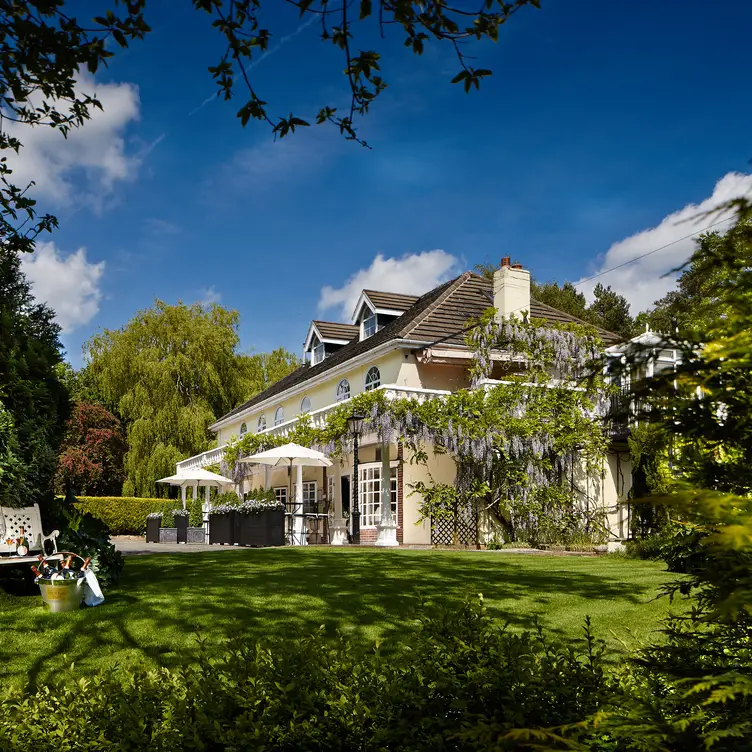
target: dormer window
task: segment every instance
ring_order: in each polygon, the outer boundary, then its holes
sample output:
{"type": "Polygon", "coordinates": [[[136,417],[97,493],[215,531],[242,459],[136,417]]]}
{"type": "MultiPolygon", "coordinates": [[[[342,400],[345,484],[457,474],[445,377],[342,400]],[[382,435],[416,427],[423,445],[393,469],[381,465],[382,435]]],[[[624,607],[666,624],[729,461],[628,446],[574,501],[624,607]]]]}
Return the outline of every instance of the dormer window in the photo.
{"type": "Polygon", "coordinates": [[[326,352],[325,353],[326,348],[324,342],[319,342],[313,347],[312,354],[312,366],[324,360],[326,352]]]}
{"type": "Polygon", "coordinates": [[[377,314],[374,312],[370,312],[363,320],[362,327],[363,325],[363,338],[367,338],[375,334],[378,329],[378,325],[377,314]]]}
{"type": "Polygon", "coordinates": [[[245,434],[247,431],[247,424],[244,422],[243,422],[240,427],[240,431],[239,431],[241,436],[245,434]]]}

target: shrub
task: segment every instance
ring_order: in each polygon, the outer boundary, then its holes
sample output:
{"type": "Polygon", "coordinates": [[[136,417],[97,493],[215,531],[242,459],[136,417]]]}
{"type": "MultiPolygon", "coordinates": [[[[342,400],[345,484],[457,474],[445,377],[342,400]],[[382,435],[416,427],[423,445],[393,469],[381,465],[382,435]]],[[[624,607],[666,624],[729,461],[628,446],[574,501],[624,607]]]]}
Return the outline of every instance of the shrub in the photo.
{"type": "Polygon", "coordinates": [[[446,750],[525,749],[533,733],[540,748],[559,748],[556,738],[547,728],[578,722],[599,708],[605,690],[600,652],[589,633],[581,655],[550,642],[540,632],[514,635],[492,625],[479,598],[457,607],[429,609],[419,616],[419,631],[409,639],[392,638],[388,659],[377,645],[366,651],[345,638],[326,642],[317,634],[293,641],[257,644],[240,635],[230,640],[221,660],[200,659],[197,665],[154,671],[110,670],[77,681],[61,676],[57,685],[16,692],[0,703],[0,749],[44,749],[52,739],[69,752],[88,750],[277,750],[281,752],[331,750],[446,750]],[[535,732],[514,732],[533,727],[535,732]]]}
{"type": "Polygon", "coordinates": [[[173,527],[172,510],[176,504],[173,500],[126,497],[79,497],[75,503],[76,508],[103,522],[109,528],[111,535],[140,535],[144,533],[146,528],[146,520],[149,513],[158,512],[163,513],[162,527],[173,527]]]}

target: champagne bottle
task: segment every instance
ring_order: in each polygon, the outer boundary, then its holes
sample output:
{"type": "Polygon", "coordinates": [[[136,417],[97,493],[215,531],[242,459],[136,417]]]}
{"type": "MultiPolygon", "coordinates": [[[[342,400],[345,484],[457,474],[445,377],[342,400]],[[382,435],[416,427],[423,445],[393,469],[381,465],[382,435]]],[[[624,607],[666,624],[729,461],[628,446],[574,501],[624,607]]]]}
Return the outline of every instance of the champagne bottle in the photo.
{"type": "Polygon", "coordinates": [[[42,573],[38,570],[36,566],[32,565],[31,569],[37,579],[43,577],[42,573]]]}
{"type": "Polygon", "coordinates": [[[85,569],[86,571],[91,561],[91,557],[87,557],[84,561],[82,566],[81,569],[82,573],[85,569]]]}

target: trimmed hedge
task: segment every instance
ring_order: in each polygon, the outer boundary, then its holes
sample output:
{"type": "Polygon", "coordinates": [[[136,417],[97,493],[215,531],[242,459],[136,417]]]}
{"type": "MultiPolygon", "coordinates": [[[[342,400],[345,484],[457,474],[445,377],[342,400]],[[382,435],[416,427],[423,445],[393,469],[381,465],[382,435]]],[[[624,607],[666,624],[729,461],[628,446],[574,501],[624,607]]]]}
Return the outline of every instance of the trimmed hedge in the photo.
{"type": "Polygon", "coordinates": [[[173,527],[172,510],[181,507],[181,501],[161,499],[128,497],[78,497],[75,507],[79,510],[87,513],[105,523],[108,527],[112,535],[141,535],[145,533],[147,515],[158,511],[163,514],[162,527],[173,527]]]}

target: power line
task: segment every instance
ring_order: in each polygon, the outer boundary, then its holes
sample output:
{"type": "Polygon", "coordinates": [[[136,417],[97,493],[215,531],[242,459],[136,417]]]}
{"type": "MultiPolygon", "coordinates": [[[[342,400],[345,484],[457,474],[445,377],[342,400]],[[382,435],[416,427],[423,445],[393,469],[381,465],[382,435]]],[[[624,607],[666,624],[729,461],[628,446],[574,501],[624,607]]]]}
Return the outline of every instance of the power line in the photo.
{"type": "Polygon", "coordinates": [[[690,238],[699,233],[703,232],[723,223],[730,221],[733,218],[726,218],[705,227],[648,252],[638,256],[623,263],[600,272],[596,274],[581,280],[573,284],[574,288],[588,281],[595,279],[613,271],[621,268],[660,251],[682,241],[690,238]]]}

